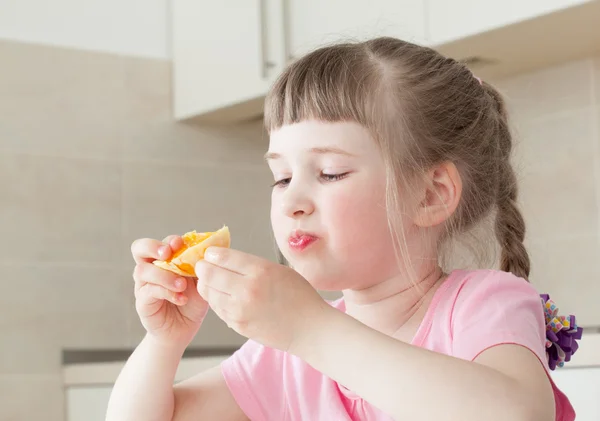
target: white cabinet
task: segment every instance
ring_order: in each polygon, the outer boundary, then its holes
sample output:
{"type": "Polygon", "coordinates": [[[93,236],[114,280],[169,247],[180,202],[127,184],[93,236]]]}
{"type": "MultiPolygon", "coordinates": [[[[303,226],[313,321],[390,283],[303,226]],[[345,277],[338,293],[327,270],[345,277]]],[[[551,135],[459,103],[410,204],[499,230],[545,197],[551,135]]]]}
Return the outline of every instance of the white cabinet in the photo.
{"type": "MultiPolygon", "coordinates": [[[[558,387],[562,390],[569,399],[575,410],[577,421],[596,421],[600,420],[600,401],[598,398],[600,395],[600,367],[576,368],[571,369],[566,367],[563,369],[558,369],[551,375],[558,387]]],[[[577,358],[576,354],[573,358],[577,358]]]]}
{"type": "Polygon", "coordinates": [[[554,381],[570,400],[576,412],[576,421],[596,421],[600,420],[600,378],[600,331],[593,328],[584,329],[583,335],[579,345],[579,349],[569,362],[562,368],[558,368],[550,373],[554,381]]]}
{"type": "MultiPolygon", "coordinates": [[[[66,421],[104,421],[114,383],[123,369],[125,361],[82,363],[66,365],[63,369],[63,378],[66,395],[66,421]]],[[[196,375],[220,364],[232,354],[219,355],[202,357],[185,357],[180,362],[175,377],[176,383],[196,375]]]]}
{"type": "Polygon", "coordinates": [[[426,27],[425,0],[372,0],[368,2],[361,0],[284,0],[286,9],[287,23],[286,27],[289,58],[296,57],[324,44],[352,39],[362,39],[377,36],[391,36],[418,43],[426,43],[426,27]]]}
{"type": "Polygon", "coordinates": [[[440,44],[456,40],[465,37],[488,31],[553,12],[590,2],[595,0],[507,0],[503,1],[487,0],[429,0],[428,5],[427,17],[431,40],[432,44],[440,44]]]}
{"type": "Polygon", "coordinates": [[[91,386],[73,387],[66,388],[66,398],[67,402],[66,407],[67,416],[66,417],[67,421],[105,421],[106,417],[106,412],[112,389],[112,385],[89,385],[91,386]]]}
{"type": "Polygon", "coordinates": [[[173,0],[172,5],[172,37],[174,113],[176,119],[184,119],[197,116],[212,116],[218,114],[218,118],[228,118],[227,114],[236,114],[236,119],[253,116],[256,111],[253,102],[261,98],[284,65],[283,12],[281,0],[249,0],[241,1],[223,0],[219,1],[173,0]]]}
{"type": "Polygon", "coordinates": [[[363,38],[379,35],[389,35],[417,42],[425,42],[425,2],[421,0],[373,0],[367,3],[362,0],[269,0],[221,1],[173,0],[172,9],[173,102],[174,116],[179,120],[198,117],[208,120],[233,121],[260,115],[265,93],[289,60],[329,41],[336,41],[343,37],[363,38]]]}
{"type": "Polygon", "coordinates": [[[600,44],[597,26],[600,16],[600,0],[508,0],[501,2],[490,0],[346,0],[273,0],[219,1],[173,0],[171,15],[173,71],[173,109],[175,118],[180,120],[200,117],[207,120],[234,121],[260,116],[265,95],[275,79],[289,62],[321,45],[347,40],[360,40],[377,36],[391,36],[433,47],[448,56],[458,59],[481,58],[493,64],[477,68],[478,75],[489,79],[502,77],[563,61],[576,59],[597,52],[600,44]]]}

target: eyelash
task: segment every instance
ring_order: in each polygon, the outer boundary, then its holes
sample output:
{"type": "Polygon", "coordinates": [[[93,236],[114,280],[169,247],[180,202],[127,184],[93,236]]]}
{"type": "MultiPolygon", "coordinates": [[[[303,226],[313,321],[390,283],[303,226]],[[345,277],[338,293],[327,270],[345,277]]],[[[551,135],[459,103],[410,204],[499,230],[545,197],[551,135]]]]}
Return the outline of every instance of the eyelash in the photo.
{"type": "MultiPolygon", "coordinates": [[[[347,176],[351,173],[347,172],[346,173],[336,174],[325,174],[321,173],[320,177],[326,182],[332,182],[340,180],[347,177],[347,176]]],[[[288,185],[290,180],[291,180],[291,177],[290,177],[279,180],[277,181],[270,187],[278,187],[282,188],[288,185]]]]}

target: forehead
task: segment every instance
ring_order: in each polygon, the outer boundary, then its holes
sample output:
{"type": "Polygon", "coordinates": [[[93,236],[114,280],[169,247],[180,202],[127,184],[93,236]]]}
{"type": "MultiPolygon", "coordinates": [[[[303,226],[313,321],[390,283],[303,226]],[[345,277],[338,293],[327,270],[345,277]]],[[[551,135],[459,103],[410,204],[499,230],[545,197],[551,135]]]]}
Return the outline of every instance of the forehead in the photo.
{"type": "Polygon", "coordinates": [[[285,125],[271,132],[269,150],[281,154],[290,154],[304,152],[316,148],[339,148],[355,155],[370,155],[378,153],[378,149],[372,137],[366,128],[355,122],[326,122],[314,120],[309,120],[289,125],[285,125]]]}

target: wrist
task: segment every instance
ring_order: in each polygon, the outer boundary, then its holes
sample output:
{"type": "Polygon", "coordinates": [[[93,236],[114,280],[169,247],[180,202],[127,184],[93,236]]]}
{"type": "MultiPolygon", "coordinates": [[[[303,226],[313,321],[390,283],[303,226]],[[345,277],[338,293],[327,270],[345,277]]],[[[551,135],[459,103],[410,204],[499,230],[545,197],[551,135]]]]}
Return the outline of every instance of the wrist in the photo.
{"type": "Polygon", "coordinates": [[[175,356],[180,359],[183,355],[184,352],[188,345],[174,342],[165,341],[158,338],[154,336],[150,333],[146,333],[146,334],[142,342],[156,353],[166,356],[175,356]]]}
{"type": "Polygon", "coordinates": [[[334,326],[338,323],[339,317],[345,315],[327,303],[323,299],[318,305],[314,307],[308,316],[302,315],[302,319],[290,345],[287,352],[300,358],[307,362],[314,350],[322,346],[324,338],[331,336],[335,330],[334,326]]]}

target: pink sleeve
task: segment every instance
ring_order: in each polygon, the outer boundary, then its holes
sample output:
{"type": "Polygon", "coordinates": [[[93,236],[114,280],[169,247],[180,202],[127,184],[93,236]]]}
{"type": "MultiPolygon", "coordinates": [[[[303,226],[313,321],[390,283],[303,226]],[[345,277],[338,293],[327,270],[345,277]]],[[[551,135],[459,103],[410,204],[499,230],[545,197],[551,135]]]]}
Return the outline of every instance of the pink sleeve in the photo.
{"type": "Polygon", "coordinates": [[[249,339],[240,349],[222,363],[221,370],[227,385],[234,398],[242,410],[250,420],[257,421],[283,419],[285,404],[285,396],[283,390],[281,376],[284,354],[280,351],[266,347],[249,339]]]}
{"type": "Polygon", "coordinates": [[[452,326],[453,338],[453,355],[468,360],[473,360],[482,352],[491,347],[501,344],[516,344],[526,347],[536,354],[543,364],[547,366],[545,351],[545,329],[543,309],[540,296],[533,286],[523,279],[505,272],[489,271],[484,274],[467,280],[460,291],[455,303],[452,326]]]}

